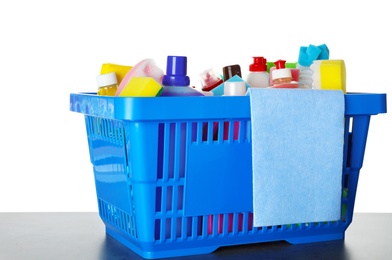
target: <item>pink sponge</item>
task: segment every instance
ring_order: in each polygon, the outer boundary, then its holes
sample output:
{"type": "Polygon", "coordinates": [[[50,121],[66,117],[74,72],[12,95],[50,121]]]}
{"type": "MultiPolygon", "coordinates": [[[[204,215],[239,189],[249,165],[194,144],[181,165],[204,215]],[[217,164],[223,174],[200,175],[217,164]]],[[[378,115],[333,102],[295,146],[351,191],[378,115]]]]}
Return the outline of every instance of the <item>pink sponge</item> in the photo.
{"type": "Polygon", "coordinates": [[[124,77],[118,87],[115,95],[118,97],[124,88],[133,77],[150,77],[154,79],[160,84],[162,84],[162,80],[164,75],[164,71],[156,65],[155,61],[152,59],[144,59],[138,63],[134,66],[132,68],[124,77]]]}

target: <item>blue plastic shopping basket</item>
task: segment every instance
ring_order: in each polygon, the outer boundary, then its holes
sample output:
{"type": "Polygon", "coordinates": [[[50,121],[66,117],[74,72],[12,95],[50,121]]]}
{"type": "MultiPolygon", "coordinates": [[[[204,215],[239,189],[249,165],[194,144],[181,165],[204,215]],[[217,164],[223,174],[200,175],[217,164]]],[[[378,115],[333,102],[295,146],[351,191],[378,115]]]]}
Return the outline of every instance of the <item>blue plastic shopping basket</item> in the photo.
{"type": "Polygon", "coordinates": [[[282,240],[295,244],[329,240],[343,239],[345,231],[352,221],[358,178],[363,161],[369,124],[371,116],[386,112],[386,94],[360,93],[349,93],[345,95],[345,126],[342,183],[342,214],[340,220],[311,223],[285,224],[273,226],[253,227],[250,119],[250,101],[248,96],[228,97],[196,97],[134,98],[98,96],[94,93],[70,93],[70,110],[84,115],[91,162],[93,166],[99,214],[105,224],[107,233],[144,258],[159,258],[210,253],[222,246],[282,240]],[[207,192],[219,208],[222,212],[199,212],[202,201],[197,201],[197,192],[207,192]],[[214,134],[214,126],[228,127],[228,136],[214,134]],[[217,170],[226,172],[224,181],[216,174],[217,170]],[[234,136],[233,128],[235,124],[239,125],[239,132],[234,136]],[[235,201],[228,201],[234,192],[238,196],[235,201]],[[235,178],[235,172],[240,172],[243,178],[235,178]]]}

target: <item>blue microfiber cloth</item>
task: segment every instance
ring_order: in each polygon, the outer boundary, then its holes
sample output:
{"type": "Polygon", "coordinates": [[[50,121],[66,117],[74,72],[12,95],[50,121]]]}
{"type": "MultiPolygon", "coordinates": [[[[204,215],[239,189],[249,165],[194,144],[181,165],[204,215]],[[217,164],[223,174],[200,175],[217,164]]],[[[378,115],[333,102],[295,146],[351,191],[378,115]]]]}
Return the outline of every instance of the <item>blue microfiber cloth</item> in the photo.
{"type": "Polygon", "coordinates": [[[324,44],[317,46],[310,44],[308,47],[302,46],[300,48],[298,60],[298,64],[302,66],[309,67],[315,59],[316,60],[324,60],[329,59],[329,51],[328,47],[324,44]]]}
{"type": "MultiPolygon", "coordinates": [[[[211,90],[212,91],[214,96],[222,96],[224,93],[224,83],[223,83],[211,90]]],[[[230,82],[235,82],[244,81],[242,78],[237,75],[235,75],[233,76],[226,81],[230,82]]],[[[246,83],[245,81],[246,87],[247,90],[250,86],[247,82],[246,83]]]]}
{"type": "Polygon", "coordinates": [[[341,212],[342,174],[344,127],[344,96],[343,91],[291,89],[260,89],[250,88],[247,93],[250,97],[252,142],[253,194],[254,226],[264,226],[339,220],[341,212]]]}

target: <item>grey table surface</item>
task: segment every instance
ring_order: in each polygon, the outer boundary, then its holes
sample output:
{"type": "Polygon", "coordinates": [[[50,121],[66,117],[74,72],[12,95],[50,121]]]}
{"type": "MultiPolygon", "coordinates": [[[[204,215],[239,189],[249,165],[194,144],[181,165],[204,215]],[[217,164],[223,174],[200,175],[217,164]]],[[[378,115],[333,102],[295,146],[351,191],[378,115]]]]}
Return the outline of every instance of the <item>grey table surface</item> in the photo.
{"type": "MultiPolygon", "coordinates": [[[[105,226],[95,211],[90,213],[0,213],[0,260],[39,259],[39,260],[52,259],[60,260],[65,259],[101,260],[108,259],[143,259],[105,233],[105,226]]],[[[282,241],[225,247],[221,247],[211,254],[181,257],[182,259],[296,259],[332,259],[375,260],[392,259],[392,214],[386,213],[356,213],[351,224],[346,231],[344,240],[340,240],[294,245],[282,241]]],[[[177,257],[169,259],[181,259],[177,257]]]]}

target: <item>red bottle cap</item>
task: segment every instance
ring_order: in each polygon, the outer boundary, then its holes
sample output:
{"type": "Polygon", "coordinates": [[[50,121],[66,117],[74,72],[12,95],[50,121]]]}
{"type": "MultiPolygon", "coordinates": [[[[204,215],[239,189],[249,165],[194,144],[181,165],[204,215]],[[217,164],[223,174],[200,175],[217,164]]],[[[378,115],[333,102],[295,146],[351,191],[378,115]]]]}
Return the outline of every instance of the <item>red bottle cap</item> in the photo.
{"type": "Polygon", "coordinates": [[[273,80],[281,78],[288,78],[292,79],[291,69],[287,68],[285,68],[285,65],[286,61],[284,60],[279,60],[275,62],[274,61],[275,67],[275,68],[272,72],[272,78],[273,80]]]}
{"type": "Polygon", "coordinates": [[[263,57],[253,57],[253,64],[250,64],[249,69],[249,71],[259,71],[257,72],[263,71],[267,71],[267,60],[263,57]]]}
{"type": "Polygon", "coordinates": [[[285,67],[285,65],[286,61],[284,60],[279,60],[275,62],[274,63],[276,67],[276,69],[284,69],[285,67]]]}

